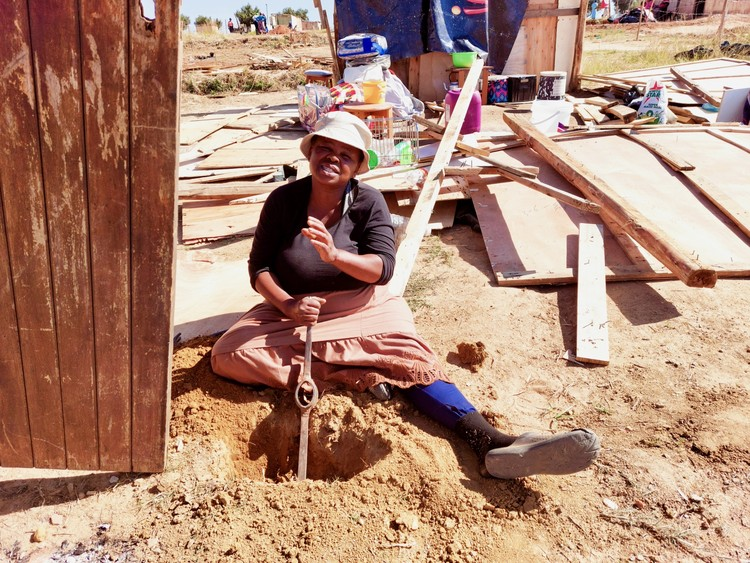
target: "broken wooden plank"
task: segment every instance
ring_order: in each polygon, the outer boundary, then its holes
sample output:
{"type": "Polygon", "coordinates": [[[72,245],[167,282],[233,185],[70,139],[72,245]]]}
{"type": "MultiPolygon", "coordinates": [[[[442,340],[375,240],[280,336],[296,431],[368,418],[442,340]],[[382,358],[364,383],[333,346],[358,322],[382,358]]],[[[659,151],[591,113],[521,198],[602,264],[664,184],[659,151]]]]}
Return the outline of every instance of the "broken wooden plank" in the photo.
{"type": "Polygon", "coordinates": [[[695,166],[661,144],[646,136],[627,130],[621,130],[620,134],[641,145],[647,148],[661,159],[675,171],[695,170],[695,166]]]}
{"type": "Polygon", "coordinates": [[[262,167],[260,168],[247,168],[229,172],[215,173],[208,173],[208,175],[188,180],[180,184],[195,184],[218,183],[247,178],[258,177],[265,176],[269,174],[273,174],[280,169],[277,167],[262,167]]]}
{"type": "Polygon", "coordinates": [[[633,121],[636,118],[637,112],[636,110],[624,105],[618,105],[604,109],[605,114],[613,116],[618,119],[622,119],[626,123],[633,121]]]}
{"type": "Polygon", "coordinates": [[[511,128],[570,182],[591,200],[599,204],[609,212],[614,220],[632,237],[641,244],[690,287],[713,287],[717,279],[717,273],[677,247],[664,231],[647,218],[570,154],[536,129],[530,122],[528,116],[520,113],[505,111],[504,118],[511,128]]]}
{"type": "Polygon", "coordinates": [[[672,67],[670,71],[673,75],[686,84],[693,93],[702,99],[716,107],[721,106],[721,101],[712,96],[709,92],[705,90],[697,83],[689,78],[683,73],[672,67]]]}
{"type": "Polygon", "coordinates": [[[440,176],[444,167],[449,163],[472,97],[484,66],[484,60],[478,57],[470,69],[459,97],[451,114],[449,122],[436,154],[430,167],[418,201],[406,227],[405,236],[398,249],[394,274],[388,285],[390,291],[395,295],[403,295],[409,278],[434,205],[440,189],[440,176]]]}
{"type": "Polygon", "coordinates": [[[603,234],[603,226],[589,223],[580,223],[579,228],[577,303],[576,359],[579,361],[604,365],[609,363],[608,319],[606,301],[605,261],[603,234]]]}
{"type": "Polygon", "coordinates": [[[199,170],[222,168],[237,168],[253,166],[279,166],[290,163],[303,157],[298,146],[288,147],[259,146],[247,143],[229,145],[217,151],[196,166],[199,170]]]}
{"type": "Polygon", "coordinates": [[[592,105],[596,106],[600,108],[609,108],[620,104],[619,100],[609,98],[605,98],[600,96],[594,96],[596,97],[585,98],[583,102],[587,105],[592,105]]]}
{"type": "Polygon", "coordinates": [[[182,121],[180,124],[180,145],[190,145],[203,139],[226,126],[258,111],[258,108],[252,108],[243,112],[226,116],[226,112],[223,114],[220,112],[201,119],[190,121],[182,121]]]}
{"type": "Polygon", "coordinates": [[[574,113],[577,113],[580,118],[585,122],[583,123],[594,121],[594,119],[592,115],[584,104],[579,104],[574,106],[574,113]]]}
{"type": "Polygon", "coordinates": [[[238,182],[227,182],[220,184],[195,184],[179,182],[177,193],[178,197],[182,199],[234,199],[242,197],[257,195],[273,191],[277,187],[286,183],[285,181],[273,182],[238,182]]]}
{"type": "Polygon", "coordinates": [[[610,120],[610,117],[605,114],[600,108],[590,106],[586,106],[586,109],[591,116],[594,121],[599,125],[600,125],[610,120]]]}

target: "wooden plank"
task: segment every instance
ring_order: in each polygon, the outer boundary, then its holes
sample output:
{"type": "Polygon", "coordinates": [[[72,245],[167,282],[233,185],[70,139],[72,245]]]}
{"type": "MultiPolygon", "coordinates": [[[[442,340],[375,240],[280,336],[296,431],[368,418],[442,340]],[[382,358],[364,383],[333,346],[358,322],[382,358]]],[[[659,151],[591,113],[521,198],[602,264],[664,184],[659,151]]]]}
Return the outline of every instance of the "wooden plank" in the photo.
{"type": "Polygon", "coordinates": [[[606,98],[599,96],[594,96],[596,97],[585,98],[583,102],[587,105],[593,105],[604,109],[619,105],[621,101],[614,99],[606,98]]]}
{"type": "Polygon", "coordinates": [[[224,182],[248,178],[264,176],[275,173],[279,167],[263,167],[261,168],[249,168],[231,172],[226,172],[195,178],[185,182],[181,182],[181,184],[203,184],[224,182]]]}
{"type": "MultiPolygon", "coordinates": [[[[5,230],[11,267],[12,293],[15,303],[26,397],[34,466],[45,468],[62,468],[66,466],[62,402],[58,365],[57,348],[45,207],[37,108],[28,10],[26,1],[12,0],[5,4],[0,24],[4,48],[0,50],[0,68],[4,68],[0,88],[0,94],[5,110],[0,113],[0,123],[6,134],[0,136],[2,163],[0,170],[0,186],[4,210],[5,230]]],[[[25,415],[23,404],[19,403],[0,413],[5,425],[10,415],[25,415]]],[[[26,465],[27,452],[20,449],[21,464],[26,465]]],[[[22,430],[23,422],[11,423],[22,430]]],[[[3,308],[13,306],[11,302],[2,304],[3,308]]],[[[22,442],[26,437],[21,434],[18,439],[22,442]]]]}
{"type": "Polygon", "coordinates": [[[516,113],[505,112],[504,119],[517,134],[526,140],[530,147],[541,155],[559,172],[590,199],[605,208],[619,225],[689,286],[694,287],[712,287],[716,284],[717,275],[715,271],[707,267],[675,245],[663,230],[653,223],[612,189],[602,180],[588,171],[584,165],[550,139],[534,128],[527,116],[516,113]]]}
{"type": "Polygon", "coordinates": [[[220,184],[187,184],[181,181],[178,185],[177,195],[183,199],[233,199],[265,193],[272,191],[280,185],[286,184],[286,181],[264,183],[260,182],[227,182],[220,184]]]}
{"type": "Polygon", "coordinates": [[[263,203],[230,205],[226,202],[186,202],[181,205],[182,223],[180,239],[182,243],[191,243],[202,241],[253,235],[255,231],[263,203]]]}
{"type": "Polygon", "coordinates": [[[574,106],[574,112],[578,114],[578,116],[585,122],[583,123],[594,121],[593,115],[589,112],[587,107],[583,104],[579,104],[574,106]]]}
{"type": "Polygon", "coordinates": [[[246,143],[234,144],[218,150],[196,166],[197,169],[236,168],[254,166],[279,166],[291,163],[303,157],[298,147],[259,147],[246,143]]]}
{"type": "Polygon", "coordinates": [[[33,85],[28,79],[31,75],[30,47],[26,41],[28,34],[28,21],[25,4],[16,1],[5,8],[4,17],[0,19],[0,35],[4,41],[4,49],[0,50],[0,68],[4,69],[3,79],[0,83],[0,97],[7,105],[5,112],[0,113],[0,124],[4,131],[15,133],[0,136],[0,340],[3,344],[0,348],[0,417],[3,430],[0,434],[0,464],[7,467],[30,467],[34,464],[29,411],[25,389],[19,321],[14,300],[14,286],[19,280],[13,277],[11,258],[12,250],[7,229],[19,228],[12,223],[16,212],[11,213],[3,205],[13,202],[13,193],[21,195],[40,180],[37,141],[33,136],[33,127],[36,117],[33,101],[33,85]]]}
{"type": "Polygon", "coordinates": [[[680,71],[673,67],[670,69],[671,73],[687,85],[691,91],[707,102],[717,107],[721,106],[721,101],[712,95],[696,82],[687,77],[685,73],[680,71]]]}
{"type": "Polygon", "coordinates": [[[643,135],[629,130],[621,130],[620,134],[629,139],[645,147],[651,152],[655,154],[675,171],[681,171],[694,170],[695,166],[663,145],[655,141],[647,135],[643,135]]]}
{"type": "Polygon", "coordinates": [[[636,118],[637,112],[636,110],[624,105],[618,105],[612,107],[606,108],[602,111],[606,114],[622,120],[626,123],[632,121],[636,118]]]}
{"type": "Polygon", "coordinates": [[[587,105],[586,108],[592,118],[596,122],[597,126],[610,120],[610,117],[603,113],[600,109],[587,105]]]}
{"type": "Polygon", "coordinates": [[[422,189],[420,193],[420,197],[405,231],[405,237],[398,249],[396,259],[395,272],[388,286],[390,291],[395,295],[403,295],[417,255],[421,241],[425,233],[433,207],[440,190],[440,184],[439,177],[443,168],[450,162],[455,143],[458,137],[474,91],[483,68],[483,62],[482,58],[477,58],[470,69],[460,95],[453,110],[445,133],[430,167],[422,189]]]}
{"type": "Polygon", "coordinates": [[[127,9],[121,0],[81,0],[82,68],[84,84],[84,107],[89,209],[93,210],[89,217],[95,339],[99,450],[100,467],[109,471],[131,471],[131,442],[130,271],[130,209],[128,89],[129,85],[127,63],[123,53],[127,52],[127,9]]]}
{"type": "Polygon", "coordinates": [[[177,136],[179,85],[178,67],[179,53],[179,3],[167,2],[156,3],[156,21],[149,21],[140,15],[140,3],[129,1],[130,117],[131,139],[132,311],[132,365],[133,397],[132,472],[157,472],[163,470],[166,459],[167,429],[170,395],[172,340],[171,320],[172,316],[174,276],[174,250],[176,215],[175,191],[177,160],[177,136]]]}
{"type": "Polygon", "coordinates": [[[238,122],[245,117],[256,112],[261,108],[252,108],[252,109],[240,112],[233,112],[229,115],[226,115],[227,112],[219,112],[211,115],[206,118],[190,121],[184,121],[180,123],[180,145],[190,145],[202,140],[225,127],[229,127],[234,123],[238,122]]]}
{"type": "Polygon", "coordinates": [[[39,125],[44,134],[40,135],[45,193],[56,330],[67,464],[70,469],[98,468],[98,438],[96,430],[96,395],[94,371],[94,349],[87,197],[83,166],[70,164],[85,162],[86,151],[84,147],[81,66],[79,40],[79,13],[61,4],[50,5],[30,4],[31,41],[35,52],[35,67],[44,70],[37,74],[37,98],[39,106],[39,125]]]}
{"type": "Polygon", "coordinates": [[[739,148],[745,152],[750,153],[750,134],[745,134],[745,145],[731,135],[721,131],[710,128],[706,131],[710,134],[738,148],[739,148]]]}
{"type": "Polygon", "coordinates": [[[578,361],[605,365],[609,363],[608,319],[606,301],[605,261],[603,235],[603,226],[583,222],[580,226],[578,258],[576,357],[578,361]]]}
{"type": "MultiPolygon", "coordinates": [[[[3,430],[0,434],[0,466],[11,467],[32,467],[33,461],[29,415],[24,386],[23,370],[16,312],[11,281],[10,263],[4,222],[2,218],[6,215],[3,205],[3,198],[0,197],[0,340],[3,344],[0,349],[0,414],[3,430]]],[[[6,145],[0,140],[0,169],[5,168],[7,161],[6,145]]],[[[0,83],[0,95],[5,93],[0,83]]],[[[0,181],[0,196],[2,195],[2,181],[0,181]]],[[[0,33],[4,27],[0,22],[0,33]]],[[[0,54],[0,61],[4,61],[0,54]]]]}

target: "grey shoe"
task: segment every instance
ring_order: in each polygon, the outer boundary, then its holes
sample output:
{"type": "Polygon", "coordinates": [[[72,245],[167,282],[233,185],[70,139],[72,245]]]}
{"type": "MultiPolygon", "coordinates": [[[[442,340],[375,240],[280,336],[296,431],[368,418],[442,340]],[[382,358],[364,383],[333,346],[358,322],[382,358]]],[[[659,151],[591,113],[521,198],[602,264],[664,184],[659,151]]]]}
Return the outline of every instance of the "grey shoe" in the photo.
{"type": "Polygon", "coordinates": [[[588,429],[577,429],[572,431],[546,437],[535,433],[527,433],[520,436],[509,446],[490,450],[485,457],[485,464],[487,471],[491,476],[502,479],[513,479],[538,474],[553,474],[558,475],[575,473],[589,467],[597,457],[600,449],[600,441],[597,435],[588,429]]]}
{"type": "Polygon", "coordinates": [[[376,399],[383,401],[389,401],[392,397],[392,385],[383,382],[370,387],[369,386],[369,390],[376,399]]]}

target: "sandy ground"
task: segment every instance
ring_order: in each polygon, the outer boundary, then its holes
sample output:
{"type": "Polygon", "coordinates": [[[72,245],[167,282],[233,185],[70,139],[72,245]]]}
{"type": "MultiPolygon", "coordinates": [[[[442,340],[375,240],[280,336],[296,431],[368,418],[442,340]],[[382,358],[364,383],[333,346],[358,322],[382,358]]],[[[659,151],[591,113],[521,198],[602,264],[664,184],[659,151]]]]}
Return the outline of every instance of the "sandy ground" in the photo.
{"type": "MultiPolygon", "coordinates": [[[[613,283],[607,287],[611,362],[608,366],[586,367],[560,359],[575,343],[576,297],[574,286],[529,289],[496,287],[481,235],[462,224],[424,239],[406,295],[412,305],[419,331],[433,346],[448,372],[474,404],[505,432],[555,432],[586,426],[602,436],[602,455],[593,467],[577,475],[504,481],[482,478],[471,450],[449,432],[422,416],[398,395],[389,403],[341,390],[324,395],[311,415],[309,481],[295,482],[300,413],[287,393],[247,388],[216,377],[208,367],[212,338],[191,340],[175,350],[167,470],[153,475],[0,469],[0,561],[448,561],[750,561],[750,328],[750,286],[748,280],[720,280],[714,289],[690,289],[679,282],[613,283]],[[459,345],[482,343],[488,357],[478,365],[463,364],[459,345]]],[[[212,253],[217,263],[233,263],[246,257],[252,238],[177,251],[212,253]]],[[[182,112],[238,103],[238,99],[200,100],[186,95],[182,112]]]]}

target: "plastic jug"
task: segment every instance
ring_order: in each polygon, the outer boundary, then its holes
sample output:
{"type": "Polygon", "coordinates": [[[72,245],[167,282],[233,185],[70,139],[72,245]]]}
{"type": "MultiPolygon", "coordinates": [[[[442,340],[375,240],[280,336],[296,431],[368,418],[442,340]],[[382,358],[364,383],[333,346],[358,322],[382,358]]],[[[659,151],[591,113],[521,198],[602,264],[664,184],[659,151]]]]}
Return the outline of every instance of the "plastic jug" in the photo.
{"type": "MultiPolygon", "coordinates": [[[[474,91],[463,123],[459,134],[469,134],[481,131],[481,119],[482,101],[479,92],[474,91]]],[[[461,89],[451,89],[446,94],[445,100],[446,122],[450,121],[450,116],[461,93],[461,89]]]]}
{"type": "Polygon", "coordinates": [[[381,104],[385,102],[386,90],[386,82],[382,80],[369,80],[362,83],[363,95],[364,102],[372,104],[381,104]]]}

